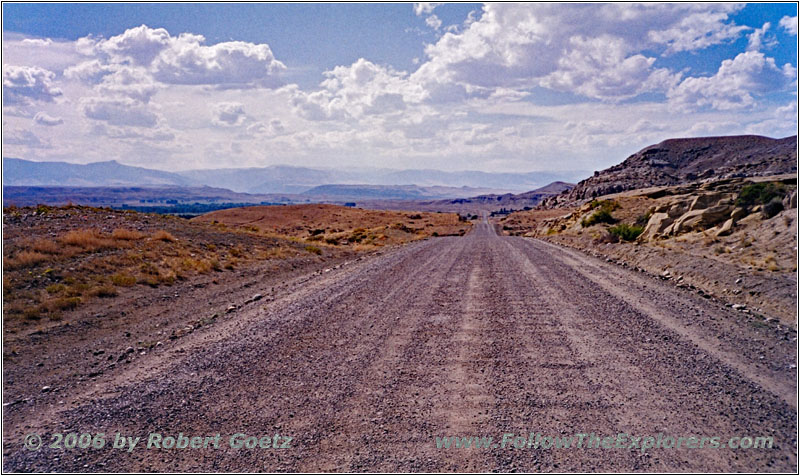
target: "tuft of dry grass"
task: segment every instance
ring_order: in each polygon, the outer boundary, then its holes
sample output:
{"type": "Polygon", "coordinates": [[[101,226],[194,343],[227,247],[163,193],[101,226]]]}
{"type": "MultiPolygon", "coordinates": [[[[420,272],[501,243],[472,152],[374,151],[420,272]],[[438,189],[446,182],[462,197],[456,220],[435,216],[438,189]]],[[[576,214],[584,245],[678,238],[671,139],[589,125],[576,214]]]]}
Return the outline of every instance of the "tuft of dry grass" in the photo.
{"type": "Polygon", "coordinates": [[[33,251],[46,254],[50,254],[55,255],[64,253],[64,248],[53,241],[48,239],[38,239],[27,245],[23,243],[23,247],[28,248],[33,251]]]}
{"type": "Polygon", "coordinates": [[[136,277],[123,273],[118,273],[111,276],[111,281],[115,286],[128,287],[134,286],[136,283],[136,277]]]}
{"type": "Polygon", "coordinates": [[[89,296],[96,297],[104,298],[117,296],[118,293],[116,287],[112,285],[103,285],[92,289],[88,292],[89,296]]]}
{"type": "Polygon", "coordinates": [[[112,238],[119,240],[137,240],[142,239],[145,235],[137,230],[121,229],[115,229],[112,233],[112,238]]]}
{"type": "Polygon", "coordinates": [[[159,230],[154,232],[152,236],[153,239],[168,242],[176,242],[177,240],[173,235],[168,232],[164,230],[159,230]]]}
{"type": "Polygon", "coordinates": [[[12,258],[4,259],[4,268],[11,270],[18,269],[22,269],[32,267],[47,261],[50,259],[47,255],[34,251],[21,251],[12,258]]]}
{"type": "Polygon", "coordinates": [[[83,229],[85,230],[73,230],[68,232],[63,236],[58,239],[63,245],[74,246],[86,251],[95,251],[105,249],[111,249],[116,248],[114,240],[103,236],[98,230],[83,229]]]}

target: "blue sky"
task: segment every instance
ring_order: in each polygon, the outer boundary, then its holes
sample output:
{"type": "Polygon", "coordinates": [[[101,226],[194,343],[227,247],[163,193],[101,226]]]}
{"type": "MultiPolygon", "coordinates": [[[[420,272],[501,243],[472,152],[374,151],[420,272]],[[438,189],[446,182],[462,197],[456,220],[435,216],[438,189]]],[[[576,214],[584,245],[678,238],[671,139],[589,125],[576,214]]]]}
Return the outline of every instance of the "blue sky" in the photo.
{"type": "Polygon", "coordinates": [[[470,4],[7,4],[3,5],[4,155],[33,159],[78,162],[115,159],[125,163],[172,170],[286,164],[336,167],[363,166],[499,171],[590,170],[610,166],[642,147],[675,136],[754,134],[782,137],[797,130],[797,4],[470,4]]]}

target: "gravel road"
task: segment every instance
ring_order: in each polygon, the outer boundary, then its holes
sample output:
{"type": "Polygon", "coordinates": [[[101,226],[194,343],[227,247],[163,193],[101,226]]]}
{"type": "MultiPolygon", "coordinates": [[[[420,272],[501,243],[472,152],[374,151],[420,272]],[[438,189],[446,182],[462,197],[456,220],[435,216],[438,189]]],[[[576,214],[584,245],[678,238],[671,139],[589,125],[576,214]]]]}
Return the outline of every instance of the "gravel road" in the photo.
{"type": "MultiPolygon", "coordinates": [[[[66,401],[7,407],[4,431],[4,471],[300,471],[410,471],[443,472],[525,471],[792,472],[797,470],[796,333],[779,334],[745,314],[643,274],[543,242],[517,237],[500,237],[487,222],[477,224],[467,236],[428,239],[327,272],[274,299],[241,309],[226,321],[187,336],[179,345],[145,356],[123,371],[77,386],[66,401]],[[719,437],[724,447],[731,437],[772,437],[772,449],[659,448],[642,452],[639,448],[541,448],[437,449],[436,436],[490,436],[499,444],[506,433],[528,437],[531,432],[554,436],[581,434],[690,437],[719,437]],[[144,448],[149,434],[223,437],[220,449],[170,449],[144,448]],[[102,449],[48,449],[52,433],[104,433],[107,441],[102,449]],[[270,438],[270,448],[231,449],[227,438],[237,433],[270,438]],[[143,438],[133,450],[111,448],[115,433],[143,438]],[[23,448],[24,435],[35,432],[45,437],[45,446],[36,452],[23,448]],[[290,448],[272,448],[275,439],[282,443],[291,436],[290,448]]],[[[186,308],[180,312],[202,314],[207,310],[186,308]]]]}

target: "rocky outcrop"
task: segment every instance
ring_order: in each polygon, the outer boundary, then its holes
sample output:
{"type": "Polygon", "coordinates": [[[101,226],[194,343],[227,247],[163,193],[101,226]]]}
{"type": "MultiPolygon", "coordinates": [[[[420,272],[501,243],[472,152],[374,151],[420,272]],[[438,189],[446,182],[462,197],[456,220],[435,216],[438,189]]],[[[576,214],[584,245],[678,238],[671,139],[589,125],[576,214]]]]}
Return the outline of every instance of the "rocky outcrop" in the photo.
{"type": "MultiPolygon", "coordinates": [[[[750,215],[761,211],[761,206],[737,206],[736,198],[740,190],[752,181],[740,179],[727,179],[700,185],[678,187],[669,191],[657,191],[650,194],[655,197],[667,193],[674,196],[651,211],[650,217],[639,239],[645,241],[664,236],[674,236],[693,231],[704,230],[712,230],[715,236],[726,236],[733,232],[738,221],[750,215]]],[[[796,208],[796,189],[784,198],[785,208],[796,208]]],[[[796,178],[788,178],[783,181],[787,184],[796,184],[796,178]]]]}
{"type": "Polygon", "coordinates": [[[580,182],[569,191],[543,201],[543,207],[569,206],[601,196],[631,190],[659,186],[672,186],[696,182],[729,178],[777,175],[797,172],[797,136],[775,139],[758,136],[731,136],[682,139],[671,139],[643,149],[616,166],[597,172],[591,177],[580,182]]]}

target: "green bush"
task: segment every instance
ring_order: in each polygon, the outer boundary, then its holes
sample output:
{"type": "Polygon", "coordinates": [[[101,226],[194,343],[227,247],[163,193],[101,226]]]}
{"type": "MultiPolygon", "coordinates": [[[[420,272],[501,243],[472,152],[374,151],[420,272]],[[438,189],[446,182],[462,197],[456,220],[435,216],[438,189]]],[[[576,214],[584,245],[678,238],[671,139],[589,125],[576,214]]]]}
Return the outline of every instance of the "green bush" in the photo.
{"type": "Polygon", "coordinates": [[[771,218],[781,212],[784,208],[781,197],[775,196],[768,202],[764,205],[762,211],[762,215],[766,218],[771,218]]]}
{"type": "Polygon", "coordinates": [[[736,201],[737,206],[747,207],[759,204],[765,205],[776,198],[782,199],[786,193],[786,189],[782,184],[769,182],[771,183],[756,183],[744,186],[741,191],[736,201]]]}
{"type": "Polygon", "coordinates": [[[606,211],[611,212],[621,207],[616,201],[610,200],[599,200],[595,199],[590,202],[590,208],[593,209],[599,208],[606,211]]]}
{"type": "Polygon", "coordinates": [[[581,221],[581,225],[584,227],[588,227],[600,223],[608,223],[610,224],[615,223],[616,219],[612,216],[610,211],[605,209],[601,209],[595,212],[589,217],[581,221]]]}
{"type": "Polygon", "coordinates": [[[313,246],[306,246],[305,249],[308,252],[314,254],[320,255],[322,254],[322,250],[320,248],[313,246]]]}
{"type": "Polygon", "coordinates": [[[609,228],[608,232],[612,235],[626,241],[634,241],[643,231],[645,227],[637,225],[631,225],[622,223],[613,227],[609,228]]]}
{"type": "Polygon", "coordinates": [[[636,220],[635,225],[642,226],[642,227],[646,226],[650,219],[652,215],[652,214],[649,210],[648,212],[639,216],[636,220]]]}

